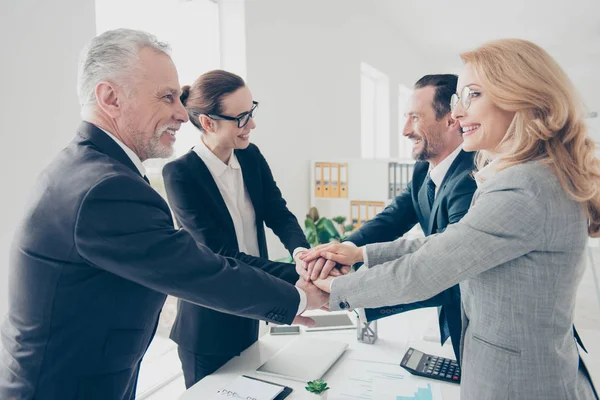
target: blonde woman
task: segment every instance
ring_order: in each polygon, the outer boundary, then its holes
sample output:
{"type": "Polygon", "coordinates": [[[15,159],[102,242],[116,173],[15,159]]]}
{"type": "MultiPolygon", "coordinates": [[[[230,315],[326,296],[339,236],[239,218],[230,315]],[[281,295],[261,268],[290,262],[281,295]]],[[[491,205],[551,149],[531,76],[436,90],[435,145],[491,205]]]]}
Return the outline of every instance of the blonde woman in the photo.
{"type": "Polygon", "coordinates": [[[305,262],[320,256],[348,265],[363,261],[369,268],[366,272],[314,281],[323,289],[331,292],[330,310],[366,307],[376,307],[424,300],[460,282],[463,312],[461,400],[508,399],[593,399],[595,395],[588,373],[580,359],[572,328],[576,293],[585,268],[584,252],[588,236],[600,237],[600,164],[585,125],[581,104],[568,77],[545,51],[533,43],[521,40],[498,40],[461,55],[465,65],[452,101],[453,117],[460,122],[466,151],[479,151],[476,177],[478,188],[469,211],[461,221],[448,227],[444,233],[417,240],[400,240],[357,248],[338,244],[327,245],[306,254],[305,262]]]}

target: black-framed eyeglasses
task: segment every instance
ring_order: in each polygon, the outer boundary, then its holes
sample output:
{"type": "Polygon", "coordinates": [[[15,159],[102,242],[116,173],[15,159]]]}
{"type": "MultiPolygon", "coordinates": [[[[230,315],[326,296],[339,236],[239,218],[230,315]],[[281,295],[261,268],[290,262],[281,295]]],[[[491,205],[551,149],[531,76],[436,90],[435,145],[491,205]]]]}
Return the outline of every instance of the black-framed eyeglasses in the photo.
{"type": "Polygon", "coordinates": [[[451,95],[450,107],[452,112],[454,112],[460,100],[462,108],[466,111],[470,106],[472,97],[475,97],[472,95],[479,92],[474,91],[467,86],[465,86],[462,91],[460,97],[456,94],[451,95]]]}
{"type": "Polygon", "coordinates": [[[259,103],[254,100],[252,107],[250,111],[244,113],[237,117],[233,117],[215,114],[206,114],[210,119],[218,120],[237,121],[238,128],[242,128],[249,122],[250,118],[254,118],[256,114],[256,110],[259,103]]]}

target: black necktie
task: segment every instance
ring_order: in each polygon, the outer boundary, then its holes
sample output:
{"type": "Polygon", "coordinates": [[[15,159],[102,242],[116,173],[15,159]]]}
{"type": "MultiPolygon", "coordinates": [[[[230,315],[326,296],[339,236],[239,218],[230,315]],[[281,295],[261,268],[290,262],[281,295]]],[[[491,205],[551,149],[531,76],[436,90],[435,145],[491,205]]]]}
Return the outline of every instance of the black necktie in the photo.
{"type": "Polygon", "coordinates": [[[431,177],[428,177],[427,186],[427,195],[429,203],[430,209],[431,209],[433,203],[435,198],[435,190],[436,186],[431,177]]]}
{"type": "Polygon", "coordinates": [[[143,178],[150,186],[150,182],[146,175],[144,175],[143,178]]]}

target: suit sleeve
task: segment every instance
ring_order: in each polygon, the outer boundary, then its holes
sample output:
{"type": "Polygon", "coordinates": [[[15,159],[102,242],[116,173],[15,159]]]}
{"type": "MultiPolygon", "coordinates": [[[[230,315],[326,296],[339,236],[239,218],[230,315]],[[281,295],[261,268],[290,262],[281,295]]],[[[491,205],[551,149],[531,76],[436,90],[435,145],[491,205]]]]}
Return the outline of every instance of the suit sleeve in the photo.
{"type": "Polygon", "coordinates": [[[402,194],[394,199],[392,203],[374,218],[368,221],[359,229],[346,239],[358,246],[362,246],[371,243],[387,242],[392,241],[408,232],[418,221],[412,198],[411,182],[402,194]]]}
{"type": "Polygon", "coordinates": [[[294,286],[255,268],[250,267],[234,259],[216,255],[206,246],[195,241],[187,231],[174,229],[169,209],[159,195],[147,185],[124,175],[116,175],[105,179],[93,187],[86,195],[81,203],[74,231],[76,250],[91,265],[157,291],[223,312],[251,318],[283,323],[291,323],[298,309],[300,297],[294,286]]]}
{"type": "Polygon", "coordinates": [[[266,225],[275,233],[291,255],[296,247],[310,247],[300,226],[297,219],[289,210],[283,197],[281,192],[277,186],[269,166],[267,162],[258,149],[256,148],[260,163],[260,170],[262,175],[264,206],[264,220],[266,225]]]}
{"type": "Polygon", "coordinates": [[[188,169],[172,163],[166,165],[163,169],[163,177],[169,203],[177,220],[181,226],[192,235],[196,242],[207,245],[214,252],[224,256],[236,258],[246,264],[261,269],[290,283],[295,283],[299,278],[293,265],[288,263],[273,262],[267,259],[252,256],[227,246],[222,228],[217,226],[210,214],[211,210],[206,204],[195,180],[188,169]]]}
{"type": "Polygon", "coordinates": [[[460,222],[449,226],[444,233],[417,240],[421,245],[415,248],[413,252],[400,252],[399,258],[393,259],[393,246],[410,248],[409,240],[402,239],[383,248],[367,246],[369,262],[373,259],[392,258],[393,260],[359,274],[351,274],[337,278],[333,282],[329,308],[337,310],[339,302],[347,302],[351,308],[362,307],[377,307],[421,301],[476,275],[528,253],[540,247],[543,240],[543,227],[546,211],[535,182],[528,182],[531,188],[512,183],[509,174],[502,182],[480,193],[476,201],[467,214],[460,222]],[[383,257],[376,255],[382,251],[387,254],[383,257]]]}

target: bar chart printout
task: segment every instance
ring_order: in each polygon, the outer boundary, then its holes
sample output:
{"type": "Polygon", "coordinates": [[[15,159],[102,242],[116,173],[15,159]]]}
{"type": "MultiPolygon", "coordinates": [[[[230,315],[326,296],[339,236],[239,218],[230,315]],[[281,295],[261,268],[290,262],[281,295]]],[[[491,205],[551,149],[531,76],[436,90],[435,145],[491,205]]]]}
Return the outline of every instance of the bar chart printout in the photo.
{"type": "Polygon", "coordinates": [[[433,400],[433,395],[431,387],[431,384],[427,384],[427,388],[418,388],[416,393],[412,396],[398,396],[397,395],[396,400],[433,400]]]}
{"type": "Polygon", "coordinates": [[[380,400],[442,400],[441,387],[436,383],[428,382],[424,379],[410,376],[400,381],[392,382],[377,378],[373,380],[373,398],[380,400]]]}

